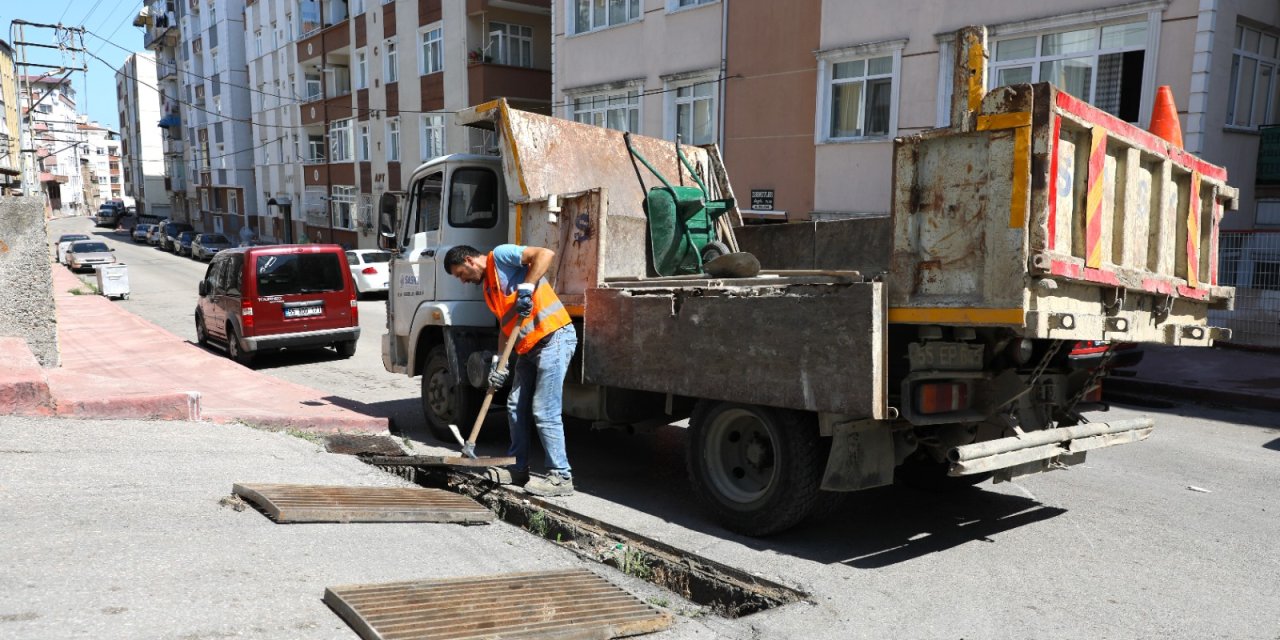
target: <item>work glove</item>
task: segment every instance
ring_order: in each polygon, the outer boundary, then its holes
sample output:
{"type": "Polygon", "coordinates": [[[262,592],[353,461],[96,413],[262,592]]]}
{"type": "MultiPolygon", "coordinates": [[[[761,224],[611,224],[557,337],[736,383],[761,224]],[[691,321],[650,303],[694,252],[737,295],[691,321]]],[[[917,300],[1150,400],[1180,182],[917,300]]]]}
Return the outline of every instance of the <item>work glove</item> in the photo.
{"type": "Polygon", "coordinates": [[[533,295],[535,288],[534,284],[530,283],[521,283],[517,288],[516,311],[521,318],[525,318],[529,316],[533,307],[533,295]]]}
{"type": "Polygon", "coordinates": [[[491,364],[488,376],[488,382],[491,388],[497,389],[503,387],[507,380],[509,372],[506,370],[499,370],[496,356],[491,364]]]}

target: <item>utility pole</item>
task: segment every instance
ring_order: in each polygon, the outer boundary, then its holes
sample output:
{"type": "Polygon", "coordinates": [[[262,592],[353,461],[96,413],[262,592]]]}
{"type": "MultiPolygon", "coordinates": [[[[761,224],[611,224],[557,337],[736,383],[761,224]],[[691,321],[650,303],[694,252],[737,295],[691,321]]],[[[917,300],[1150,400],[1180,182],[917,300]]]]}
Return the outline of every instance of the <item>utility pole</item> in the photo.
{"type": "Polygon", "coordinates": [[[22,143],[21,153],[23,166],[22,187],[24,195],[31,195],[38,190],[35,169],[37,159],[32,124],[36,106],[53,92],[45,92],[38,101],[33,97],[30,69],[35,68],[53,70],[44,74],[41,79],[52,78],[59,75],[66,81],[74,71],[87,72],[87,62],[82,58],[81,66],[51,65],[30,62],[28,52],[30,47],[60,50],[64,55],[70,52],[73,61],[78,53],[85,52],[83,37],[86,30],[82,27],[68,27],[61,24],[35,23],[20,19],[13,19],[10,26],[10,38],[18,54],[18,60],[14,65],[19,68],[20,105],[24,94],[28,102],[26,113],[20,117],[20,139],[22,143]],[[37,30],[52,30],[51,44],[32,42],[27,39],[27,27],[37,30]]]}

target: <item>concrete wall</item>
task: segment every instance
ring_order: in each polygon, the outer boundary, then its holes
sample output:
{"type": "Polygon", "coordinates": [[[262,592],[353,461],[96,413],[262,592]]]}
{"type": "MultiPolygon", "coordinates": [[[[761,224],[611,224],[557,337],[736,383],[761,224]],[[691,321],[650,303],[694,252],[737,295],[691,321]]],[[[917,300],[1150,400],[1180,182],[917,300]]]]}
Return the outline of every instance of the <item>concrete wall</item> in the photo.
{"type": "Polygon", "coordinates": [[[42,197],[0,197],[0,335],[24,338],[42,366],[55,367],[60,364],[50,256],[42,197]]]}

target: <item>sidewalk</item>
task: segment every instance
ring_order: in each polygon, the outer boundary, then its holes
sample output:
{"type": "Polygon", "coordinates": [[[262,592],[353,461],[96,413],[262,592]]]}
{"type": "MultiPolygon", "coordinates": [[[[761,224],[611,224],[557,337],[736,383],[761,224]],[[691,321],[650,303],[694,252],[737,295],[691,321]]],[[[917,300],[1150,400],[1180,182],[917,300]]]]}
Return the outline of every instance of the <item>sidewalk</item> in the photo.
{"type": "MultiPolygon", "coordinates": [[[[96,295],[75,295],[69,292],[84,285],[63,266],[52,267],[62,367],[52,369],[17,367],[0,378],[0,412],[87,418],[205,420],[221,423],[237,421],[265,427],[333,431],[387,432],[386,418],[368,416],[333,404],[324,393],[245,368],[217,354],[190,343],[96,295]]],[[[16,350],[11,340],[0,344],[0,354],[8,356],[16,350]]]]}
{"type": "Polygon", "coordinates": [[[1127,395],[1157,396],[1176,400],[1206,402],[1263,410],[1280,411],[1280,354],[1223,347],[1203,348],[1143,345],[1144,359],[1130,371],[1137,373],[1134,377],[1112,376],[1103,382],[1104,392],[1117,392],[1127,395]]]}

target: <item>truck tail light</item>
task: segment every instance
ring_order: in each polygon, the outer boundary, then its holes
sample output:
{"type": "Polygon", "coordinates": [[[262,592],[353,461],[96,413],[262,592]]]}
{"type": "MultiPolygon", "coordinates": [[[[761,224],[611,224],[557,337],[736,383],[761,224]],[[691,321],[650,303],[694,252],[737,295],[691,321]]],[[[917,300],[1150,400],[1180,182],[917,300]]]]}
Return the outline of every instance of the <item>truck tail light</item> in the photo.
{"type": "Polygon", "coordinates": [[[970,403],[969,392],[969,385],[961,382],[932,382],[916,385],[916,409],[919,414],[930,414],[947,413],[967,409],[970,403]]]}
{"type": "Polygon", "coordinates": [[[242,311],[241,309],[242,324],[246,332],[254,327],[254,312],[252,304],[250,301],[242,301],[242,311]]]}

